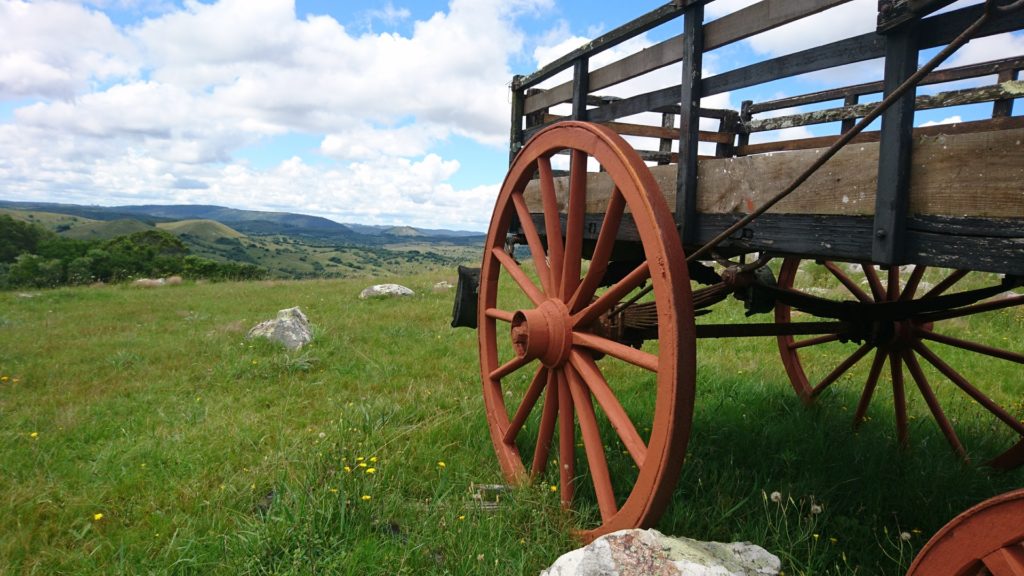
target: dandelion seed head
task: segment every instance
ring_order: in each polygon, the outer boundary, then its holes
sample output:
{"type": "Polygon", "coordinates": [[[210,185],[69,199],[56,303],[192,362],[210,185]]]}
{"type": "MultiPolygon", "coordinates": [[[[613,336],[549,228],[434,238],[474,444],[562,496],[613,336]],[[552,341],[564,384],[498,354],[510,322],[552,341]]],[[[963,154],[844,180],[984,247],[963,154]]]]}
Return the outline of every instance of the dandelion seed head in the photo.
{"type": "Polygon", "coordinates": [[[780,503],[782,500],[782,496],[780,492],[778,491],[773,491],[770,496],[771,501],[776,503],[780,503]]]}
{"type": "Polygon", "coordinates": [[[822,507],[818,504],[812,504],[810,507],[810,512],[812,515],[816,515],[821,513],[822,511],[822,507]]]}
{"type": "Polygon", "coordinates": [[[910,540],[912,536],[909,532],[904,531],[900,533],[900,539],[903,541],[908,541],[910,540]]]}

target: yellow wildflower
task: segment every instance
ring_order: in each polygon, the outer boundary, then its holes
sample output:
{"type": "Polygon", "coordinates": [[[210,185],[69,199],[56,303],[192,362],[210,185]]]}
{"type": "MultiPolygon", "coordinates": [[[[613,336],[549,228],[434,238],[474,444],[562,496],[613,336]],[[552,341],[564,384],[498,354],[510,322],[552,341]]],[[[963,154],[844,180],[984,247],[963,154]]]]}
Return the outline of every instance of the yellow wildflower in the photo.
{"type": "Polygon", "coordinates": [[[365,494],[361,496],[361,500],[365,501],[369,501],[371,498],[371,496],[369,495],[365,495],[365,494]]]}
{"type": "Polygon", "coordinates": [[[0,382],[7,382],[9,378],[8,376],[4,375],[5,376],[0,376],[0,382]]]}
{"type": "Polygon", "coordinates": [[[371,468],[367,468],[365,471],[366,474],[375,474],[376,472],[376,468],[370,467],[371,468]]]}
{"type": "Polygon", "coordinates": [[[103,519],[104,515],[103,513],[95,513],[93,516],[93,520],[95,521],[99,521],[103,519]]]}
{"type": "Polygon", "coordinates": [[[446,468],[446,463],[443,461],[438,461],[437,463],[437,467],[440,469],[442,469],[446,468]]]}
{"type": "Polygon", "coordinates": [[[349,473],[351,472],[351,468],[347,465],[343,468],[345,472],[349,473]]]}
{"type": "Polygon", "coordinates": [[[339,490],[336,488],[329,488],[329,491],[332,493],[338,493],[339,490]]]}
{"type": "Polygon", "coordinates": [[[464,521],[465,519],[465,515],[459,515],[458,518],[459,521],[464,521]]]}
{"type": "Polygon", "coordinates": [[[364,460],[364,457],[361,456],[356,458],[356,461],[359,462],[364,460]]]}
{"type": "Polygon", "coordinates": [[[549,488],[551,492],[556,492],[558,489],[557,485],[552,484],[549,488]]]}
{"type": "Polygon", "coordinates": [[[369,458],[369,462],[374,463],[375,463],[379,460],[378,459],[376,456],[372,456],[374,457],[369,458]]]}
{"type": "Polygon", "coordinates": [[[30,437],[33,438],[37,438],[38,436],[38,432],[34,431],[30,433],[30,437]]]}
{"type": "Polygon", "coordinates": [[[358,467],[362,468],[366,468],[367,466],[368,465],[364,462],[359,462],[358,467]]]}

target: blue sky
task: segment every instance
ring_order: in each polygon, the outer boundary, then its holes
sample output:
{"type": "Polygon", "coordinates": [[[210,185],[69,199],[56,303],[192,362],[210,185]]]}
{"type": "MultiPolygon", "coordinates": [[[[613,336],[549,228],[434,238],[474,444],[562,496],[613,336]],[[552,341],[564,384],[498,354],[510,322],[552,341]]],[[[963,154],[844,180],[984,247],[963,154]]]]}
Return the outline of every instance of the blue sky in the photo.
{"type": "MultiPolygon", "coordinates": [[[[484,230],[507,164],[508,82],[591,38],[663,4],[652,0],[599,3],[564,0],[335,1],[319,0],[92,0],[87,2],[0,0],[0,198],[109,205],[152,203],[210,203],[240,208],[295,211],[351,222],[484,230]]],[[[705,75],[873,29],[875,0],[856,0],[783,29],[733,44],[706,56],[705,75]]],[[[877,62],[787,80],[713,98],[706,105],[737,108],[743,99],[763,100],[880,78],[877,62]]],[[[973,41],[950,65],[1024,54],[1024,34],[973,41]]],[[[682,23],[676,20],[594,60],[598,66],[678,33],[682,23]]],[[[678,83],[679,71],[673,67],[606,91],[619,96],[678,83]]],[[[918,123],[968,120],[985,116],[990,105],[920,113],[918,123]]],[[[766,140],[835,133],[834,125],[767,133],[766,140]]],[[[708,20],[751,4],[754,0],[717,0],[707,6],[708,20]]]]}

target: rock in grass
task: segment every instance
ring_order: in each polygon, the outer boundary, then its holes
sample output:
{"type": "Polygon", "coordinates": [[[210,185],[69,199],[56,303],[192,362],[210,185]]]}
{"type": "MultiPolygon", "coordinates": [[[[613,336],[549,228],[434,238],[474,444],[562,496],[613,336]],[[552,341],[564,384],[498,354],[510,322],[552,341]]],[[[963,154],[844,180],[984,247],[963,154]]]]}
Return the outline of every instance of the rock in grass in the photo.
{"type": "Polygon", "coordinates": [[[359,298],[364,299],[378,297],[389,297],[412,296],[416,294],[410,289],[397,284],[380,284],[366,288],[360,292],[359,298]]]}
{"type": "Polygon", "coordinates": [[[559,558],[542,576],[594,576],[610,574],[625,576],[657,575],[665,576],[775,576],[781,569],[780,559],[760,547],[749,543],[730,543],[708,542],[666,536],[655,530],[620,530],[599,538],[587,546],[568,553],[559,558]]]}
{"type": "Polygon", "coordinates": [[[280,311],[275,319],[261,322],[252,328],[247,335],[247,339],[262,337],[282,344],[290,350],[297,350],[312,340],[312,334],[308,320],[298,306],[280,311]]]}

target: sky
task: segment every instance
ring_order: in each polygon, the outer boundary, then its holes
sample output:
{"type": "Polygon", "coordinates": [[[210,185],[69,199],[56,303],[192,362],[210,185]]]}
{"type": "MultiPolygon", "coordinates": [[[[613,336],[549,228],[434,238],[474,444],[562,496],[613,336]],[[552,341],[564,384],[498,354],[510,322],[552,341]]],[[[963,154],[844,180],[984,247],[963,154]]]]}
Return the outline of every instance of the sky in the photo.
{"type": "MultiPolygon", "coordinates": [[[[0,199],[106,205],[145,204],[214,204],[236,208],[296,212],[347,222],[485,231],[508,162],[509,84],[513,74],[526,74],[599,34],[664,4],[666,0],[594,3],[581,0],[122,0],[52,1],[0,0],[0,199]]],[[[876,0],[855,0],[815,16],[709,53],[705,58],[705,76],[758,60],[870,31],[874,28],[876,0]]],[[[763,100],[880,78],[880,62],[875,61],[812,74],[707,99],[705,106],[737,108],[743,99],[763,100]]],[[[1024,32],[974,40],[951,59],[949,66],[1024,54],[1024,32]]],[[[680,19],[594,58],[592,69],[679,33],[680,19]]],[[[677,65],[602,92],[620,96],[679,83],[677,65]]],[[[990,113],[991,104],[918,113],[917,125],[976,119],[990,113]]],[[[754,141],[835,133],[834,125],[760,134],[754,141]]],[[[707,21],[751,4],[754,0],[717,0],[707,5],[707,21]]],[[[927,90],[932,92],[969,85],[961,83],[927,90]]],[[[961,0],[950,9],[978,1],[961,0]]]]}

